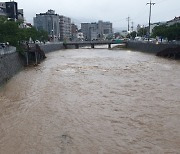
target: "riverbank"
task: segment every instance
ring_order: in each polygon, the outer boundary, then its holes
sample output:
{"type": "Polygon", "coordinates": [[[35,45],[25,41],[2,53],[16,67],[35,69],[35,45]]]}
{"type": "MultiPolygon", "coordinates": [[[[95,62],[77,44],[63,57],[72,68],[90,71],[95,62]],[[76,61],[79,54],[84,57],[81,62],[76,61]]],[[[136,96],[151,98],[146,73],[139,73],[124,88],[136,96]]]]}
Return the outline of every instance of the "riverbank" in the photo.
{"type": "Polygon", "coordinates": [[[1,85],[7,81],[14,75],[19,71],[23,69],[24,65],[24,61],[22,56],[18,54],[20,53],[17,52],[12,53],[3,55],[0,56],[0,85],[1,85]]]}
{"type": "MultiPolygon", "coordinates": [[[[15,74],[21,70],[25,66],[25,62],[23,56],[22,56],[16,52],[9,52],[9,53],[4,55],[0,55],[1,59],[0,60],[0,77],[1,75],[0,82],[0,86],[15,74]]],[[[179,45],[169,44],[159,44],[147,43],[130,41],[126,43],[128,44],[127,45],[126,48],[133,50],[145,52],[156,54],[161,51],[170,48],[174,48],[178,46],[179,45]]],[[[42,50],[46,53],[64,49],[63,43],[50,43],[48,44],[41,44],[40,46],[42,50]]],[[[124,46],[120,45],[119,45],[115,47],[118,48],[124,48],[124,46]]],[[[75,48],[74,46],[70,46],[67,48],[75,48]]]]}
{"type": "Polygon", "coordinates": [[[130,41],[129,41],[127,43],[127,48],[132,50],[136,50],[144,52],[152,53],[157,54],[157,53],[169,48],[175,48],[179,46],[175,44],[161,44],[163,43],[158,44],[147,42],[130,41]]]}
{"type": "MultiPolygon", "coordinates": [[[[0,54],[0,86],[4,83],[6,82],[13,76],[21,70],[23,69],[26,64],[25,59],[22,55],[15,51],[17,50],[13,48],[13,52],[11,48],[9,51],[6,51],[6,54],[0,54]]],[[[64,49],[63,43],[50,43],[48,44],[41,44],[40,46],[42,50],[46,53],[51,52],[58,50],[64,49]]]]}
{"type": "MultiPolygon", "coordinates": [[[[169,58],[177,60],[180,59],[180,45],[176,44],[162,44],[164,43],[157,44],[149,42],[142,42],[134,41],[130,41],[126,44],[125,48],[128,49],[136,51],[144,52],[154,54],[157,56],[163,57],[165,58],[169,58]]],[[[123,49],[124,47],[120,45],[117,45],[112,48],[114,49],[123,49]]]]}

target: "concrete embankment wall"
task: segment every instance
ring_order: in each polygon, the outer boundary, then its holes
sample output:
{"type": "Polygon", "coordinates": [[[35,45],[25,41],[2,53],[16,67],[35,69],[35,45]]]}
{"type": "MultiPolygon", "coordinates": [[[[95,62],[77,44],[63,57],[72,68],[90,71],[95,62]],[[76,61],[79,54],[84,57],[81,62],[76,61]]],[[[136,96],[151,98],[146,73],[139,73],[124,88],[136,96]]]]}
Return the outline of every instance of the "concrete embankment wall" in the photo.
{"type": "MultiPolygon", "coordinates": [[[[59,50],[65,49],[63,45],[63,43],[51,43],[49,44],[44,44],[40,45],[41,49],[46,53],[59,50]]],[[[67,48],[70,49],[75,49],[75,46],[73,45],[68,45],[67,48]]]]}
{"type": "MultiPolygon", "coordinates": [[[[4,54],[0,54],[0,85],[1,85],[14,75],[21,70],[22,70],[25,65],[25,57],[21,56],[18,52],[9,50],[9,51],[4,54]]],[[[44,44],[40,45],[41,49],[46,53],[55,51],[59,50],[64,49],[63,43],[50,43],[48,44],[44,44]]],[[[67,48],[76,48],[72,46],[71,46],[67,48]]]]}
{"type": "Polygon", "coordinates": [[[159,44],[144,42],[130,41],[128,42],[127,43],[127,48],[130,49],[139,51],[153,53],[155,54],[165,49],[170,48],[174,48],[178,46],[179,45],[173,44],[159,44]]]}
{"type": "Polygon", "coordinates": [[[46,53],[59,50],[64,49],[63,43],[53,43],[49,44],[46,44],[40,45],[41,49],[46,53]]]}
{"type": "Polygon", "coordinates": [[[23,58],[16,52],[12,53],[3,55],[0,56],[0,85],[4,83],[5,82],[19,71],[22,69],[23,69],[24,63],[23,58]]]}

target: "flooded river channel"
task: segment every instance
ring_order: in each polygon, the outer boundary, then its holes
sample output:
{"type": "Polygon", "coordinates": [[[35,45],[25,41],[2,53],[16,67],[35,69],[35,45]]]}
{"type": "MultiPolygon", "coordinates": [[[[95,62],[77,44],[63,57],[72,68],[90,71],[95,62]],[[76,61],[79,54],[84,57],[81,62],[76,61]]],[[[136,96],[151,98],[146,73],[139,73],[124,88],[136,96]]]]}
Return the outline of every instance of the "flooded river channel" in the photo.
{"type": "Polygon", "coordinates": [[[148,54],[125,50],[89,49],[78,49],[76,50],[63,50],[47,54],[47,59],[36,67],[27,68],[20,72],[0,88],[0,154],[180,154],[180,62],[161,58],[148,54]]]}

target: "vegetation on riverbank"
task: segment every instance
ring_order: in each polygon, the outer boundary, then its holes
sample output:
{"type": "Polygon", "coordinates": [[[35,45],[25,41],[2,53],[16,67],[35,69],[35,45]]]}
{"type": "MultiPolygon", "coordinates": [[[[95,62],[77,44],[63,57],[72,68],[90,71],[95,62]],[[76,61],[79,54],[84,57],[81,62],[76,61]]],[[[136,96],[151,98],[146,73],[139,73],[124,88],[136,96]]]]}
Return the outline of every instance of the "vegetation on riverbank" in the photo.
{"type": "MultiPolygon", "coordinates": [[[[157,26],[153,28],[151,38],[155,38],[158,37],[163,39],[166,38],[168,39],[168,41],[176,40],[180,40],[180,23],[174,23],[176,24],[172,25],[169,26],[165,24],[157,26]]],[[[135,31],[134,31],[127,35],[128,38],[133,38],[133,40],[136,36],[143,37],[147,37],[148,35],[148,27],[142,27],[144,28],[140,28],[137,32],[135,31]]]]}
{"type": "Polygon", "coordinates": [[[161,38],[166,38],[169,40],[167,41],[176,40],[180,40],[180,23],[176,23],[176,24],[170,26],[164,25],[156,26],[153,30],[153,35],[154,37],[159,36],[163,37],[161,38]]]}
{"type": "Polygon", "coordinates": [[[9,42],[10,45],[17,47],[19,47],[19,44],[22,42],[29,41],[30,37],[33,41],[40,40],[38,41],[43,41],[48,40],[48,36],[47,32],[43,31],[44,30],[38,31],[33,27],[23,28],[21,26],[23,23],[20,21],[16,21],[16,22],[12,20],[8,20],[8,19],[4,17],[0,17],[0,42],[9,42]]]}

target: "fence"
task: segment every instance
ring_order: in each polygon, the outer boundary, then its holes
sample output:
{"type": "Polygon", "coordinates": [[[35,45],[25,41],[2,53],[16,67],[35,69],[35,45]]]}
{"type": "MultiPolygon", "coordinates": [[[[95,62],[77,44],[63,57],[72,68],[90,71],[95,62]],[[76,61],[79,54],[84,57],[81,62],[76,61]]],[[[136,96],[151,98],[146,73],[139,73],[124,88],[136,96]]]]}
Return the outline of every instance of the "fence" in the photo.
{"type": "Polygon", "coordinates": [[[0,55],[4,55],[16,52],[16,47],[10,46],[6,46],[4,47],[0,46],[0,55]]]}

